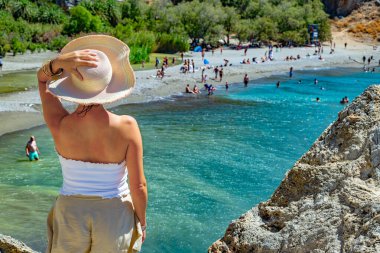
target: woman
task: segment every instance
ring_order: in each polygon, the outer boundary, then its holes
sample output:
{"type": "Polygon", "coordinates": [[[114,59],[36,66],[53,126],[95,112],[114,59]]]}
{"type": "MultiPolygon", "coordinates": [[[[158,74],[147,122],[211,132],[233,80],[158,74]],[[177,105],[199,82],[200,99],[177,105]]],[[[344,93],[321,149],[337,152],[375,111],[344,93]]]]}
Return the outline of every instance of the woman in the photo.
{"type": "Polygon", "coordinates": [[[62,167],[63,183],[60,193],[48,217],[48,252],[140,252],[141,244],[145,239],[147,196],[146,182],[143,167],[141,134],[136,120],[128,115],[118,116],[106,110],[102,105],[128,96],[135,83],[135,77],[129,62],[129,47],[122,42],[112,37],[103,35],[92,35],[73,40],[63,48],[60,55],[43,65],[37,74],[44,118],[54,140],[55,147],[62,167]],[[74,113],[69,113],[62,105],[59,98],[79,104],[74,113]]]}

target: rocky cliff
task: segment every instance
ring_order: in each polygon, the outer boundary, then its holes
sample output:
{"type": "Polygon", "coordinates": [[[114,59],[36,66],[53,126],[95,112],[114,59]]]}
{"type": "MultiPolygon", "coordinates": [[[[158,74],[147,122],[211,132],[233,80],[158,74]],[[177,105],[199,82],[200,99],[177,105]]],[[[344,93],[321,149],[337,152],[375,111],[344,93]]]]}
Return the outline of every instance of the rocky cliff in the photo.
{"type": "Polygon", "coordinates": [[[339,113],[337,120],[325,130],[311,148],[294,166],[288,173],[270,199],[253,208],[229,225],[224,236],[210,247],[208,252],[217,253],[237,252],[241,253],[250,252],[266,253],[283,252],[295,253],[308,252],[380,252],[380,86],[371,86],[349,106],[339,113]]]}
{"type": "Polygon", "coordinates": [[[4,235],[0,234],[0,253],[39,253],[35,251],[34,251],[26,245],[23,243],[9,236],[4,235]]]}
{"type": "Polygon", "coordinates": [[[372,0],[322,0],[326,8],[327,13],[328,13],[332,16],[345,16],[349,15],[352,11],[360,6],[363,2],[368,2],[372,0]]]}

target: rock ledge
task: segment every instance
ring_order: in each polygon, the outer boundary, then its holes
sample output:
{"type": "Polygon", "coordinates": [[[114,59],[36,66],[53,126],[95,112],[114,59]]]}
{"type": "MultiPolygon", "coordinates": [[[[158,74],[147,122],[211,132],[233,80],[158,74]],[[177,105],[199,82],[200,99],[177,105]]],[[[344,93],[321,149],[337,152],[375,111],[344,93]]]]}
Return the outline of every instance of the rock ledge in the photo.
{"type": "Polygon", "coordinates": [[[8,236],[1,234],[0,235],[0,252],[3,253],[39,253],[35,251],[34,251],[26,245],[23,243],[9,236],[8,236]]]}

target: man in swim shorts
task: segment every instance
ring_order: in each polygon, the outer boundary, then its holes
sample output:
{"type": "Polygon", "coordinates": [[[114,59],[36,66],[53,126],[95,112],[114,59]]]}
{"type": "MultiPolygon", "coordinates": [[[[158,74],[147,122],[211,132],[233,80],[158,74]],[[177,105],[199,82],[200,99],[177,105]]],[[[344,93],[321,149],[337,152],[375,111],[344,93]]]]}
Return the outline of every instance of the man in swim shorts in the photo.
{"type": "Polygon", "coordinates": [[[35,137],[33,136],[31,136],[29,141],[27,142],[25,150],[26,151],[26,155],[29,159],[31,161],[35,160],[39,160],[39,153],[40,153],[36,143],[35,137]]]}

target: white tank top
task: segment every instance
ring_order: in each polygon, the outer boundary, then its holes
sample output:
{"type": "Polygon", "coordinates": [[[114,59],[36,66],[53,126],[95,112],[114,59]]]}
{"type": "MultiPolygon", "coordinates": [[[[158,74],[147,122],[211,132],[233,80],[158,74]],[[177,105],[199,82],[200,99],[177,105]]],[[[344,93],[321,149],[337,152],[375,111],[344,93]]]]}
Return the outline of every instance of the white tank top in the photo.
{"type": "Polygon", "coordinates": [[[63,184],[59,194],[66,195],[79,195],[98,196],[105,198],[124,197],[130,193],[129,187],[127,182],[128,174],[125,161],[119,164],[117,163],[95,163],[69,159],[65,158],[58,154],[62,169],[63,184]]]}

